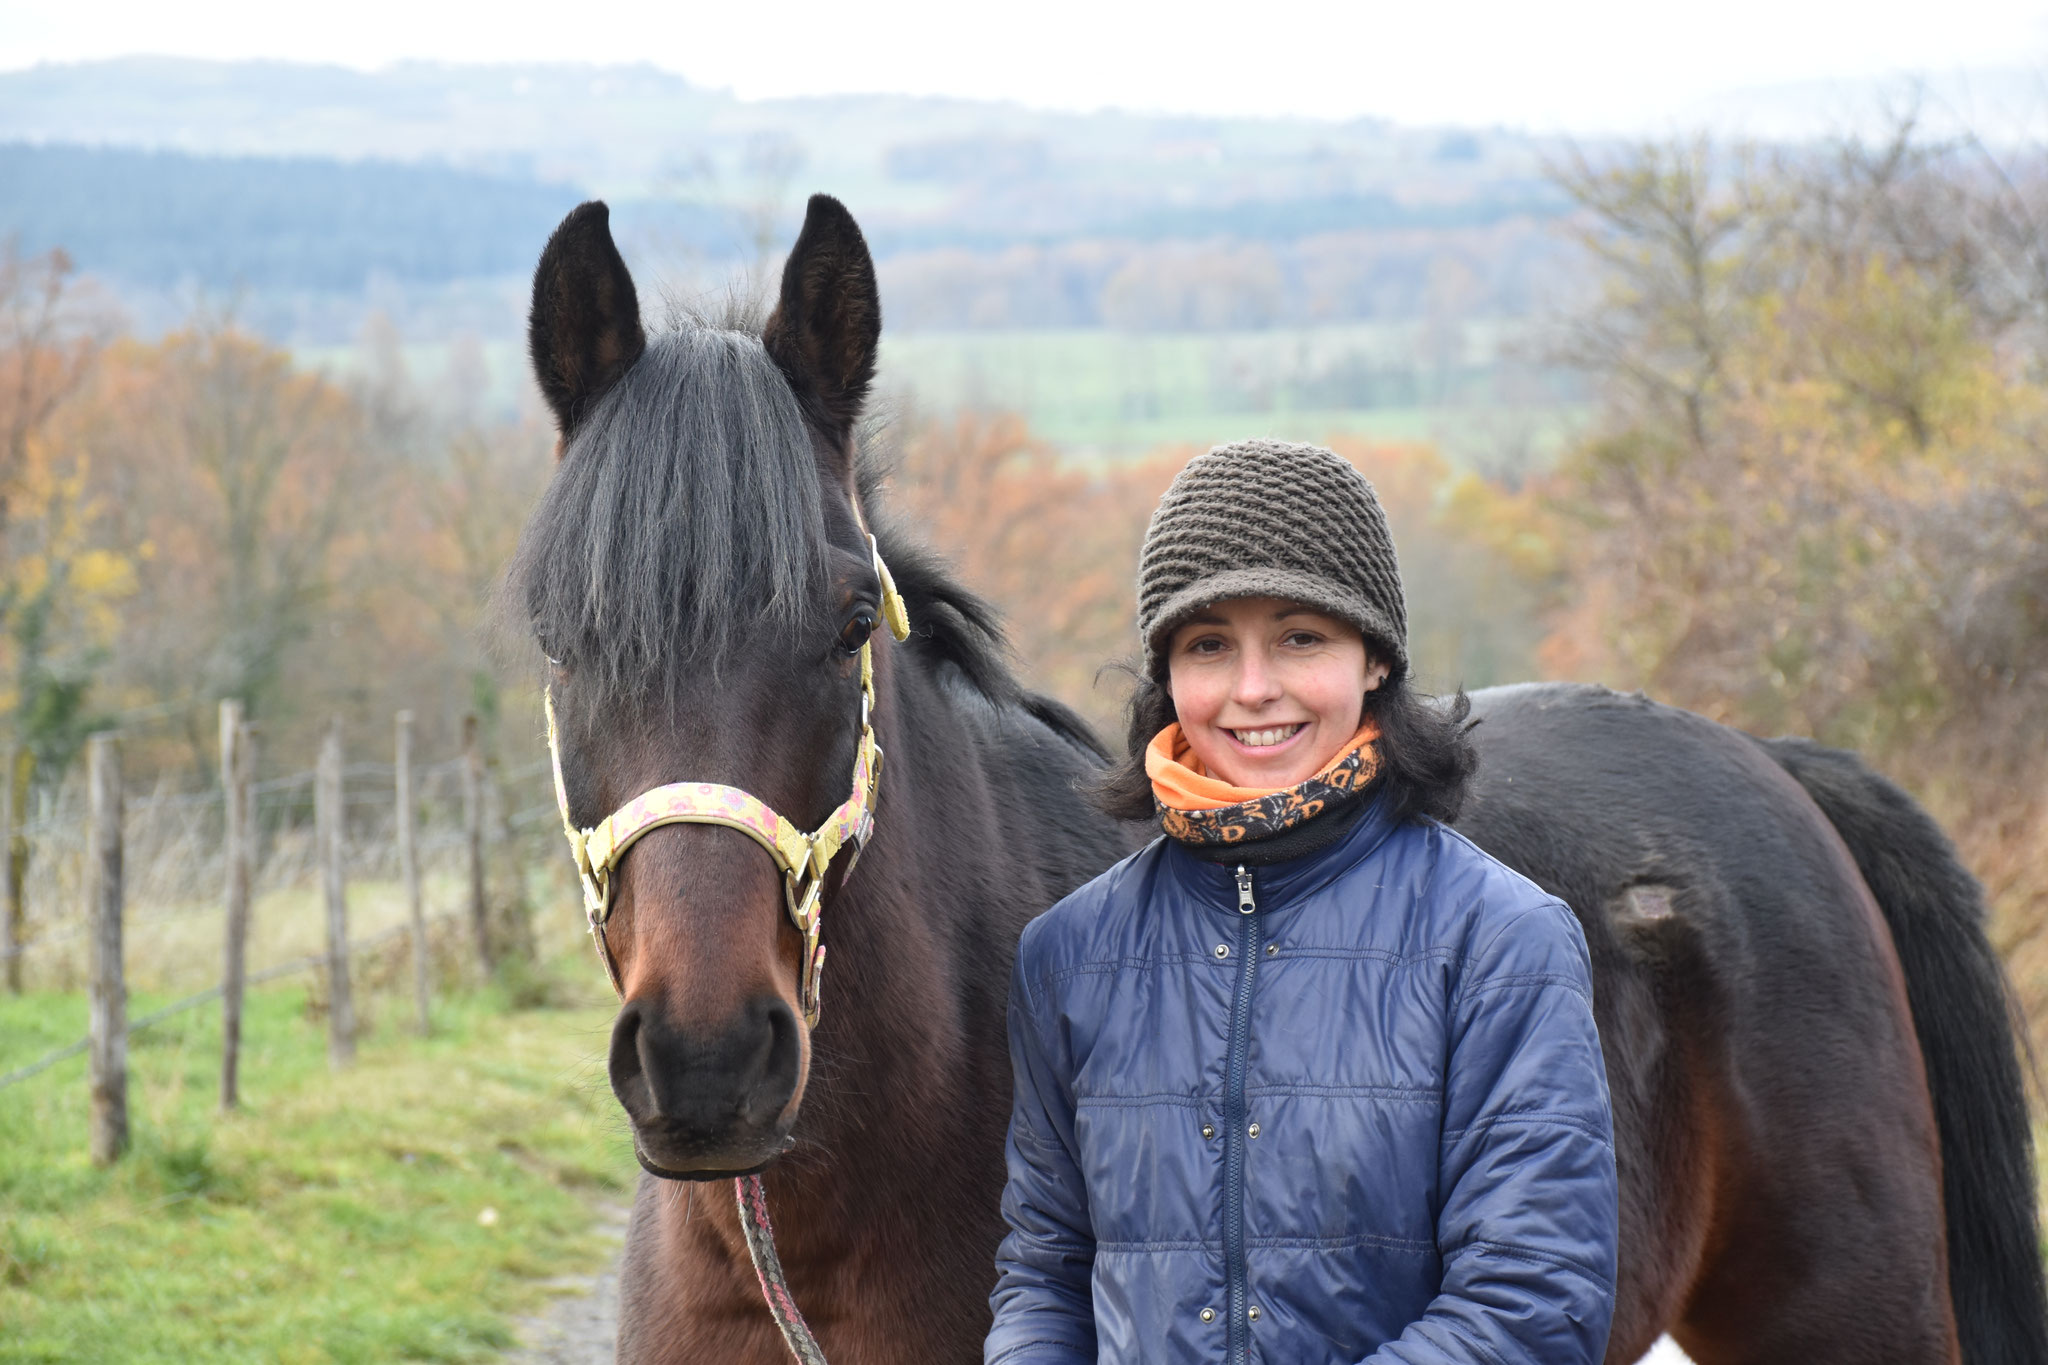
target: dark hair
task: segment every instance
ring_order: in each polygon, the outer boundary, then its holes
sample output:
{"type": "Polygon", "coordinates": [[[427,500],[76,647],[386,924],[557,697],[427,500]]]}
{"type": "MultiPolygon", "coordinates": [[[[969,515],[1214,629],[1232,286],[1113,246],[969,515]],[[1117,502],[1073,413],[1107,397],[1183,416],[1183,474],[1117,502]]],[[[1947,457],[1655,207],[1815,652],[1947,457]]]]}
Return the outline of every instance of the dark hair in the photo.
{"type": "Polygon", "coordinates": [[[694,667],[717,667],[740,630],[765,627],[794,635],[819,628],[827,600],[823,497],[811,442],[795,397],[757,336],[718,327],[688,324],[655,339],[579,428],[523,535],[508,575],[510,595],[550,654],[575,658],[586,696],[598,701],[652,686],[673,697],[694,667]]]}
{"type": "MultiPolygon", "coordinates": [[[[1364,714],[1377,720],[1381,733],[1379,747],[1382,769],[1375,786],[1386,792],[1396,821],[1421,815],[1452,823],[1461,808],[1478,762],[1477,750],[1469,735],[1471,702],[1461,688],[1448,702],[1414,690],[1404,674],[1367,693],[1364,714]]],[[[1090,792],[1098,807],[1117,819],[1151,821],[1156,817],[1151,784],[1144,767],[1144,750],[1158,732],[1178,719],[1167,685],[1141,673],[1127,707],[1126,757],[1108,770],[1090,792]]]]}

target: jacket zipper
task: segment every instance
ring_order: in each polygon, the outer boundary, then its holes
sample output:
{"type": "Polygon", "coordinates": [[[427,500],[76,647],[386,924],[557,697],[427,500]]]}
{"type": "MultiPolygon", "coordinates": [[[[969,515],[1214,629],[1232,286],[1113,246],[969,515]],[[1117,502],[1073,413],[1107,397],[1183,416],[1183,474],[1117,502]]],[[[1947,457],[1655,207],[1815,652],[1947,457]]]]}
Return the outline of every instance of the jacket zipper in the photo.
{"type": "Polygon", "coordinates": [[[1240,921],[1238,978],[1231,1013],[1224,1102],[1225,1136],[1225,1205],[1223,1226],[1228,1310],[1228,1359],[1231,1365],[1249,1365],[1248,1274],[1244,1242],[1244,1193],[1248,1114],[1245,1090],[1249,1048],[1250,1010],[1259,954],[1261,926],[1250,872],[1241,864],[1235,870],[1240,921]]]}

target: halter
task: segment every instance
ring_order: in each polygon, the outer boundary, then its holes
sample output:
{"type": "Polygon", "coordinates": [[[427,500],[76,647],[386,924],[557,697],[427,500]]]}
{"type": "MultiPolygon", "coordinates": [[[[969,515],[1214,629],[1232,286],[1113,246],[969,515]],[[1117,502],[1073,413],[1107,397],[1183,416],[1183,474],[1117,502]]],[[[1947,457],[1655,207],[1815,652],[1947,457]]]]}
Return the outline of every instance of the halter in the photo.
{"type": "MultiPolygon", "coordinates": [[[[583,889],[586,915],[596,951],[616,992],[623,997],[622,982],[604,936],[615,893],[614,872],[632,845],[651,830],[670,824],[710,824],[738,830],[762,846],[782,873],[787,913],[803,942],[799,998],[807,1027],[816,1027],[820,1014],[820,982],[826,952],[822,941],[822,889],[829,867],[842,849],[851,848],[848,876],[872,832],[882,752],[875,739],[871,719],[875,703],[872,639],[862,643],[859,654],[862,692],[859,736],[850,795],[815,832],[805,833],[761,800],[738,788],[707,782],[675,782],[644,792],[589,829],[578,828],[570,817],[551,691],[545,694],[549,749],[563,825],[583,889]]],[[[871,560],[881,587],[882,616],[898,642],[910,633],[907,609],[871,533],[867,536],[871,560]]]]}

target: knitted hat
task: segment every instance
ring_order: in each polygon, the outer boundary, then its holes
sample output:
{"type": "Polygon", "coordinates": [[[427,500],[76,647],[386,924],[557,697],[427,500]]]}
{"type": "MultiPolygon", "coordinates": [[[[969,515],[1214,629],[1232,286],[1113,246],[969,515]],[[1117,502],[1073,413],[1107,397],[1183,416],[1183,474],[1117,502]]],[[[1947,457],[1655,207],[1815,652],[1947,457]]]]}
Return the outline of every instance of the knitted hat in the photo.
{"type": "Polygon", "coordinates": [[[1407,671],[1405,602],[1393,543],[1381,507],[1369,482],[1333,451],[1310,445],[1258,440],[1218,447],[1188,463],[1163,496],[1149,523],[1139,563],[1138,619],[1148,675],[1165,680],[1165,651],[1173,631],[1200,610],[1222,600],[1268,596],[1297,602],[1354,624],[1399,680],[1407,671]]]}

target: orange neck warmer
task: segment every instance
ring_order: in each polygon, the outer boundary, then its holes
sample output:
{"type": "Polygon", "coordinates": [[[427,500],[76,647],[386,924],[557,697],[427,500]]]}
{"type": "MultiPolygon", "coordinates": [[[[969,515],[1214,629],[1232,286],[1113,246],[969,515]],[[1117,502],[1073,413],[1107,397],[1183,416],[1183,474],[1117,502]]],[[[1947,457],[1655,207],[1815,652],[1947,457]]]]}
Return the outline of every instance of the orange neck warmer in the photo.
{"type": "Polygon", "coordinates": [[[1320,813],[1334,797],[1364,789],[1379,773],[1376,743],[1381,734],[1375,721],[1369,719],[1316,774],[1291,787],[1270,789],[1238,787],[1209,775],[1186,741],[1178,723],[1168,725],[1147,746],[1144,763],[1167,834],[1189,843],[1232,843],[1280,832],[1320,813]]]}

